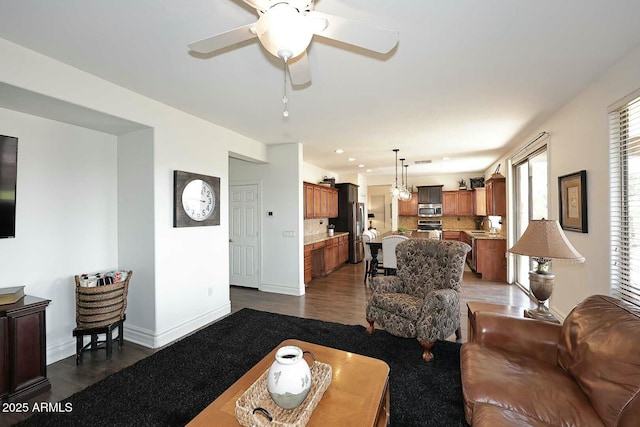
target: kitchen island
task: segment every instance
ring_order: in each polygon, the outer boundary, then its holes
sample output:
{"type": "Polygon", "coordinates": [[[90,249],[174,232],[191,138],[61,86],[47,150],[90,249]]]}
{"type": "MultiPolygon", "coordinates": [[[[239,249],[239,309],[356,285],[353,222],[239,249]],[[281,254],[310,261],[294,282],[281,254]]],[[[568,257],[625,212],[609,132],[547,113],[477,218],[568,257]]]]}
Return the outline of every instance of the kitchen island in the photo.
{"type": "MultiPolygon", "coordinates": [[[[473,272],[481,275],[483,280],[506,282],[507,276],[506,239],[504,235],[499,233],[491,233],[485,230],[459,230],[459,240],[470,245],[472,249],[467,255],[467,263],[473,272]]],[[[448,230],[443,233],[446,240],[455,240],[453,230],[448,230]]]]}

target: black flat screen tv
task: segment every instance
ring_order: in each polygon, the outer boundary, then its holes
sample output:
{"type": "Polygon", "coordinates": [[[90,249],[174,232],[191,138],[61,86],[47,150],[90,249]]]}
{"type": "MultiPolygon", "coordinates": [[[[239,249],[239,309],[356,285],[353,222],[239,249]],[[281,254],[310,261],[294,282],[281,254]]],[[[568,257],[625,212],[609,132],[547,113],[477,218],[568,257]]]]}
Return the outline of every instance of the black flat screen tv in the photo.
{"type": "Polygon", "coordinates": [[[15,238],[16,203],[17,164],[17,157],[18,139],[14,137],[0,135],[0,238],[15,238]]]}

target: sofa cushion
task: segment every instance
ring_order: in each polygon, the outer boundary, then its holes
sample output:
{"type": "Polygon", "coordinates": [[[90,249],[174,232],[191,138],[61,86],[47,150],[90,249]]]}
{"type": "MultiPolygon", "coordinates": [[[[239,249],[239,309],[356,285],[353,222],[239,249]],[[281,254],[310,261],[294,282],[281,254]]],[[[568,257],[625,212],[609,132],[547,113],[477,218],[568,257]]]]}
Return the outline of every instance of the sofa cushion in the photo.
{"type": "Polygon", "coordinates": [[[474,406],[478,403],[489,403],[523,415],[533,420],[552,425],[600,426],[603,425],[588,399],[574,380],[560,368],[529,357],[473,342],[468,342],[461,347],[461,370],[465,413],[468,423],[472,422],[474,415],[474,406]]]}
{"type": "Polygon", "coordinates": [[[523,414],[506,409],[495,405],[483,403],[476,403],[474,407],[472,423],[473,427],[511,427],[515,426],[522,427],[550,427],[550,424],[530,418],[523,414]]]}
{"type": "Polygon", "coordinates": [[[416,322],[421,312],[424,301],[425,300],[408,294],[394,293],[373,293],[369,305],[377,307],[381,309],[395,314],[405,319],[416,322]]]}
{"type": "Polygon", "coordinates": [[[563,323],[558,350],[558,362],[575,380],[589,399],[594,408],[607,426],[640,426],[640,309],[625,302],[608,296],[595,295],[586,299],[575,307],[563,323]]]}

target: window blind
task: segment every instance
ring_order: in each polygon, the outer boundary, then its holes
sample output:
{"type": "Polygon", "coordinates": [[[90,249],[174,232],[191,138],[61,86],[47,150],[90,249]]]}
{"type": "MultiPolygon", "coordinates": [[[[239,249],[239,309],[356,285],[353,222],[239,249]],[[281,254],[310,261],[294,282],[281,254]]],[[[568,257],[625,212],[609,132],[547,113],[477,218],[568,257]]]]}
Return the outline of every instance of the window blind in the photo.
{"type": "Polygon", "coordinates": [[[611,232],[611,292],[613,296],[640,306],[640,96],[617,110],[610,113],[610,156],[611,232]]]}

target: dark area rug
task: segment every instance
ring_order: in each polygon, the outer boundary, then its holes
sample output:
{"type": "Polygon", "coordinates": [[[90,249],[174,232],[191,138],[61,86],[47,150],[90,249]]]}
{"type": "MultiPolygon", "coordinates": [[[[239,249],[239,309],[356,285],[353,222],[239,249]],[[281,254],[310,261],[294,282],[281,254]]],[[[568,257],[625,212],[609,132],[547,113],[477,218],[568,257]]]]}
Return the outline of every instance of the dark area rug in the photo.
{"type": "Polygon", "coordinates": [[[421,426],[465,426],[459,364],[459,344],[451,342],[439,342],[433,347],[434,360],[428,363],[421,361],[422,350],[416,340],[399,338],[379,330],[369,336],[363,326],[351,326],[275,314],[248,309],[243,309],[71,396],[62,402],[71,402],[74,411],[66,413],[37,413],[18,426],[181,426],[186,424],[227,388],[282,341],[289,338],[302,340],[384,360],[390,367],[391,425],[400,427],[421,426]]]}

